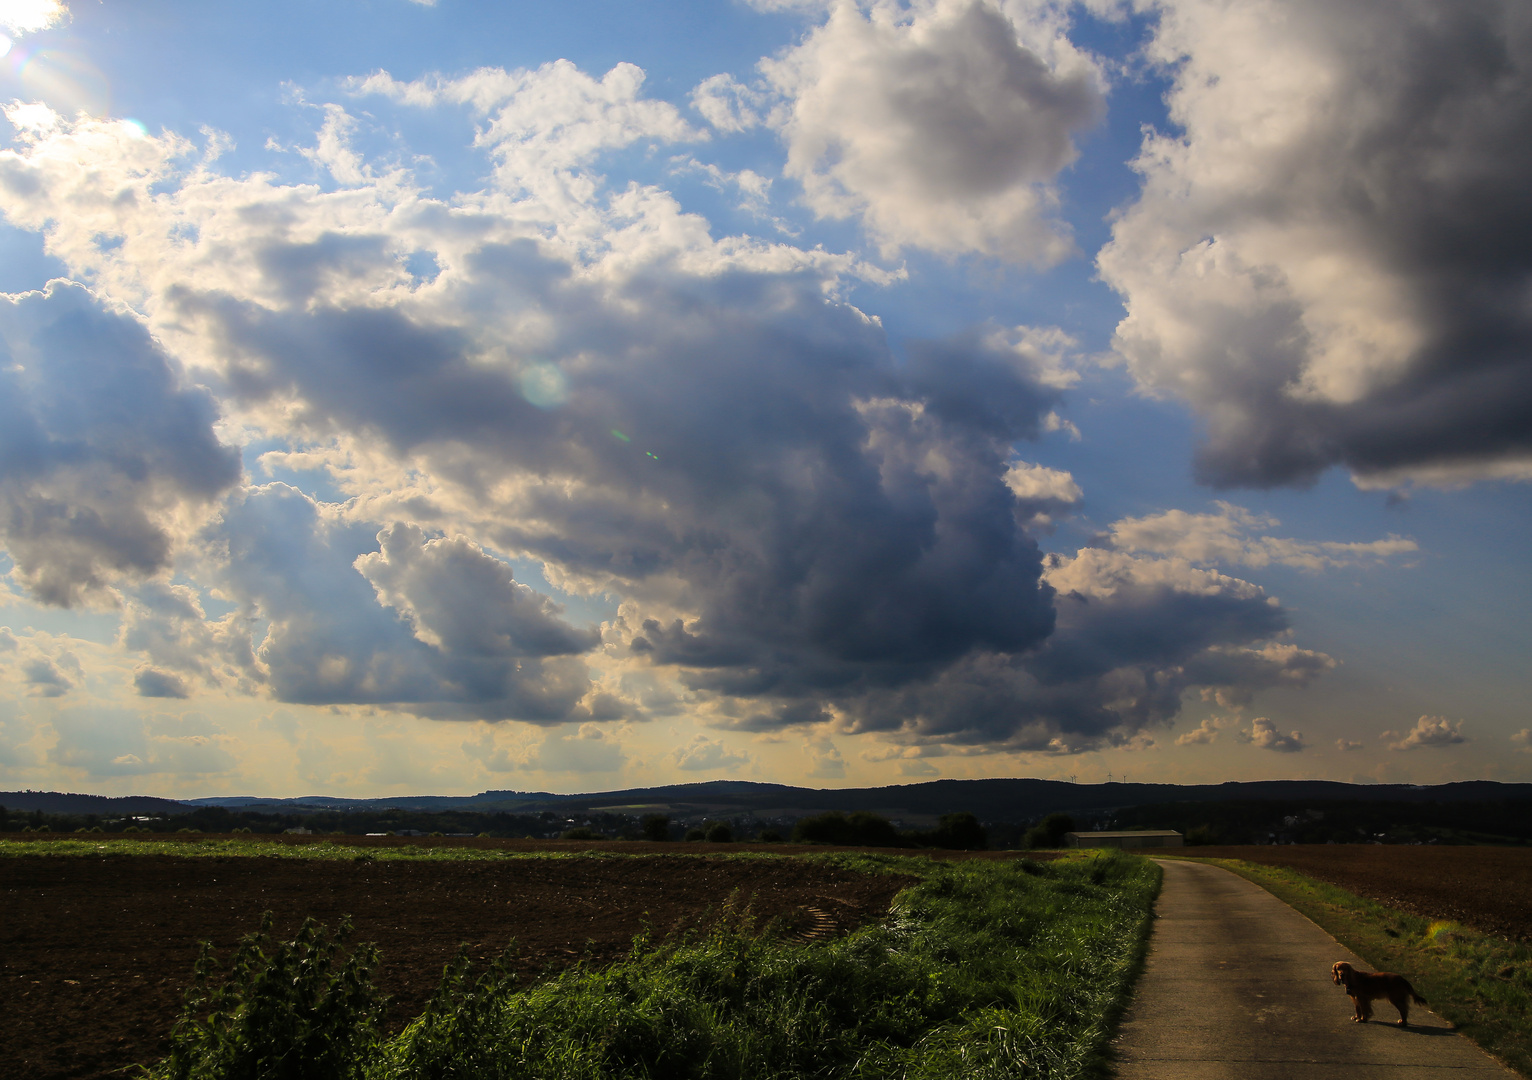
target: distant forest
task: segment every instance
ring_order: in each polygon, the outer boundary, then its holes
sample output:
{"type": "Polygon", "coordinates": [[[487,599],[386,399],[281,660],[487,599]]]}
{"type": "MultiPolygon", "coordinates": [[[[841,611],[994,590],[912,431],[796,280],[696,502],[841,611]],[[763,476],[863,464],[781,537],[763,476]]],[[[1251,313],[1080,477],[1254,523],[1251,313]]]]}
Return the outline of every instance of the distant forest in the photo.
{"type": "MultiPolygon", "coordinates": [[[[1074,813],[1067,823],[1077,829],[1172,829],[1184,834],[1187,844],[1355,843],[1532,844],[1532,801],[1420,802],[1329,800],[1251,800],[1218,802],[1177,802],[1074,813]]],[[[0,809],[0,832],[47,831],[57,833],[141,831],[155,833],[279,833],[303,828],[315,834],[480,835],[502,838],[646,839],[659,837],[654,823],[636,815],[598,811],[516,813],[496,811],[388,809],[289,811],[250,810],[205,806],[177,813],[143,813],[120,816],[0,809]]],[[[939,833],[898,833],[886,820],[866,813],[783,820],[746,814],[678,815],[665,819],[661,834],[674,841],[701,837],[716,825],[725,825],[734,840],[794,840],[880,846],[968,846],[976,841],[967,833],[961,843],[939,833]],[[833,817],[862,823],[854,834],[834,827],[833,817]]],[[[983,820],[984,843],[991,849],[1020,849],[1052,842],[1061,829],[1039,830],[1044,815],[1011,821],[983,820]]]]}

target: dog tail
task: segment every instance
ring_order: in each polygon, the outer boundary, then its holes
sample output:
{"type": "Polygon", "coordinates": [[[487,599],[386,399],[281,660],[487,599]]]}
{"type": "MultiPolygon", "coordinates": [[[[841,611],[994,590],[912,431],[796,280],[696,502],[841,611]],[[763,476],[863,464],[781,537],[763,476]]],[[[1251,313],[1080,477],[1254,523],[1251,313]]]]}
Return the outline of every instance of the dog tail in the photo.
{"type": "Polygon", "coordinates": [[[1407,980],[1405,986],[1415,1003],[1424,1005],[1429,1003],[1418,993],[1407,980]]]}

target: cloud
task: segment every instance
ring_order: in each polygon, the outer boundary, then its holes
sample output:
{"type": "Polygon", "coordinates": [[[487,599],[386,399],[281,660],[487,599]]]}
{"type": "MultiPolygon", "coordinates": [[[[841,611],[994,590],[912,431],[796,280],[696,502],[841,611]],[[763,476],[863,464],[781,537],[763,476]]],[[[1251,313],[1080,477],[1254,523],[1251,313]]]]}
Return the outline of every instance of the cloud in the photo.
{"type": "MultiPolygon", "coordinates": [[[[1076,344],[1057,328],[978,325],[940,340],[907,342],[899,358],[880,324],[842,298],[864,266],[843,255],[711,235],[665,193],[635,186],[606,195],[588,168],[605,150],[680,134],[664,109],[648,109],[632,71],[596,80],[558,64],[539,71],[400,83],[382,75],[355,86],[408,106],[461,108],[487,120],[481,145],[516,175],[445,201],[426,195],[407,174],[346,156],[343,121],[328,110],[318,143],[351,177],[333,191],[256,176],[224,177],[177,136],[131,136],[114,123],[49,119],[0,158],[0,205],[105,296],[130,301],[164,353],[217,393],[218,428],[267,449],[262,462],[319,473],[339,495],[322,502],[280,482],[212,490],[213,513],[187,499],[161,561],[119,590],[126,609],[121,644],[142,654],[144,670],[304,705],[375,705],[441,719],[519,720],[559,729],[683,713],[757,735],[806,728],[810,739],[873,731],[897,746],[1060,753],[1129,743],[1177,716],[1184,693],[1201,689],[1240,704],[1267,686],[1302,686],[1334,662],[1284,641],[1288,617],[1257,585],[1188,562],[1093,548],[1046,558],[1028,529],[1080,497],[1072,476],[1020,461],[1015,444],[1058,429],[1076,344]],[[619,606],[596,633],[571,624],[553,598],[513,579],[509,564],[532,563],[570,603],[619,606]],[[168,585],[172,563],[197,585],[168,585]]],[[[619,747],[587,735],[550,734],[535,756],[573,773],[624,760],[619,747]]],[[[890,34],[946,34],[899,23],[890,34]]]]}
{"type": "Polygon", "coordinates": [[[840,726],[849,732],[878,731],[886,740],[909,745],[963,747],[976,751],[1068,753],[1128,744],[1152,727],[1169,725],[1180,712],[1183,695],[1199,687],[1237,705],[1270,686],[1303,686],[1334,663],[1324,655],[1270,639],[1287,629],[1287,614],[1256,585],[1176,560],[1144,559],[1098,549],[1083,549],[1073,557],[1050,555],[1044,579],[1056,592],[1057,625],[1046,641],[1024,655],[977,651],[929,679],[897,688],[870,687],[858,694],[839,696],[840,726]]]}
{"type": "Polygon", "coordinates": [[[72,283],[54,280],[45,291],[0,298],[0,542],[16,561],[16,578],[39,602],[68,607],[89,599],[108,599],[111,583],[154,575],[170,564],[187,518],[204,509],[239,478],[238,454],[220,444],[212,429],[218,409],[207,391],[182,385],[169,359],[132,314],[72,283]]]}
{"type": "Polygon", "coordinates": [[[761,109],[768,99],[768,95],[763,91],[743,85],[727,74],[719,74],[704,80],[695,87],[690,95],[691,104],[713,128],[726,133],[742,132],[757,126],[762,122],[761,109]]]}
{"type": "Polygon", "coordinates": [[[98,707],[61,710],[51,721],[58,737],[48,756],[54,764],[80,770],[92,778],[156,774],[187,775],[210,775],[229,772],[235,768],[234,740],[205,722],[179,720],[169,717],[148,717],[126,710],[98,707]]]}
{"type": "Polygon", "coordinates": [[[134,685],[138,696],[156,698],[172,698],[183,699],[189,696],[185,681],[175,674],[146,667],[135,672],[134,685]]]}
{"type": "MultiPolygon", "coordinates": [[[[785,100],[772,117],[788,147],[786,174],[802,183],[807,205],[821,217],[859,216],[869,233],[890,253],[905,245],[954,254],[974,252],[1048,266],[1074,249],[1066,227],[1055,218],[1054,178],[1076,157],[1073,135],[1093,125],[1102,112],[1102,93],[1092,63],[1059,35],[1049,35],[1033,49],[1017,38],[1024,31],[988,2],[945,1],[912,7],[876,1],[865,11],[851,3],[837,4],[801,44],[759,65],[772,89],[785,100]]],[[[723,130],[747,125],[737,85],[713,79],[695,102],[723,130]]]]}
{"type": "Polygon", "coordinates": [[[844,778],[846,771],[845,761],[835,743],[830,738],[818,738],[804,741],[804,748],[809,757],[810,764],[805,774],[809,779],[839,779],[844,778]]]}
{"type": "Polygon", "coordinates": [[[753,760],[751,754],[731,752],[720,740],[710,739],[703,735],[697,735],[690,743],[676,748],[670,756],[678,769],[686,771],[711,771],[734,772],[753,760]]]}
{"type": "Polygon", "coordinates": [[[1198,727],[1177,737],[1176,745],[1209,744],[1216,740],[1218,730],[1227,724],[1226,720],[1212,716],[1203,718],[1198,727]]]}
{"type": "Polygon", "coordinates": [[[267,672],[271,691],[279,700],[310,704],[375,703],[433,716],[521,720],[552,725],[591,714],[579,705],[592,689],[585,665],[576,655],[595,644],[594,636],[563,624],[548,599],[511,580],[509,569],[461,537],[430,541],[418,527],[400,523],[378,532],[361,522],[346,521],[291,488],[278,484],[253,489],[229,507],[215,537],[229,555],[222,588],[268,624],[256,656],[267,672]]]}
{"type": "Polygon", "coordinates": [[[489,122],[476,136],[476,143],[488,149],[497,162],[496,180],[506,190],[535,192],[551,199],[569,182],[559,177],[594,161],[598,155],[645,139],[661,142],[688,141],[706,137],[689,126],[673,104],[641,98],[645,72],[631,63],[619,63],[597,81],[567,60],[557,60],[534,70],[483,68],[455,80],[434,76],[402,83],[383,71],[347,83],[356,95],[378,94],[411,106],[465,105],[489,122]]]}
{"type": "Polygon", "coordinates": [[[1284,753],[1300,752],[1308,747],[1297,730],[1283,736],[1270,719],[1259,717],[1252,720],[1252,725],[1249,733],[1240,732],[1240,740],[1248,742],[1261,749],[1284,753]]]}
{"type": "Polygon", "coordinates": [[[1404,751],[1418,749],[1441,749],[1470,742],[1469,738],[1461,733],[1462,721],[1451,721],[1443,717],[1421,716],[1413,728],[1401,735],[1394,732],[1383,732],[1382,738],[1389,740],[1389,750],[1404,751]]]}
{"type": "Polygon", "coordinates": [[[67,6],[59,0],[5,0],[0,5],[0,25],[13,34],[27,34],[50,28],[67,20],[71,16],[67,6]]]}
{"type": "Polygon", "coordinates": [[[1109,539],[1116,549],[1174,556],[1196,563],[1262,568],[1274,564],[1314,571],[1340,567],[1375,564],[1392,557],[1419,550],[1414,540],[1394,536],[1371,542],[1311,542],[1260,535],[1281,524],[1274,516],[1253,513],[1230,503],[1218,501],[1218,514],[1191,514],[1177,509],[1139,518],[1124,518],[1109,526],[1109,539]]]}
{"type": "Polygon", "coordinates": [[[1341,738],[1336,740],[1336,749],[1342,752],[1352,752],[1363,748],[1363,742],[1341,738]]]}
{"type": "Polygon", "coordinates": [[[1532,479],[1532,319],[1524,301],[1532,254],[1524,239],[1532,227],[1532,144],[1520,136],[1532,123],[1532,29],[1520,0],[1496,0],[1447,8],[1353,1],[1270,0],[1233,6],[1201,0],[1167,0],[1151,5],[1158,15],[1148,53],[1174,82],[1167,99],[1174,132],[1148,131],[1135,166],[1144,179],[1141,194],[1117,219],[1098,261],[1103,279],[1123,296],[1128,312],[1117,328],[1115,348],[1144,390],[1186,399],[1207,421],[1207,440],[1197,453],[1197,474],[1213,485],[1305,485],[1333,464],[1348,468],[1361,484],[1460,483],[1482,478],[1532,479]]]}
{"type": "Polygon", "coordinates": [[[538,771],[560,773],[607,773],[619,771],[627,760],[621,746],[610,733],[594,724],[586,723],[573,730],[549,731],[542,742],[534,747],[525,762],[525,768],[538,771]]]}
{"type": "MultiPolygon", "coordinates": [[[[233,611],[218,619],[208,619],[197,591],[189,586],[149,582],[123,591],[123,614],[117,643],[123,648],[143,653],[150,662],[151,680],[174,679],[183,691],[189,692],[188,678],[197,678],[210,687],[233,687],[244,693],[256,693],[268,674],[255,655],[251,635],[251,622],[258,614],[248,608],[233,611]]],[[[150,685],[173,685],[151,681],[150,685]]]]}
{"type": "Polygon", "coordinates": [[[1511,743],[1520,751],[1525,752],[1532,752],[1532,728],[1523,728],[1522,730],[1510,736],[1511,743]]]}
{"type": "Polygon", "coordinates": [[[27,661],[20,666],[30,696],[43,697],[61,697],[75,687],[75,683],[53,658],[39,656],[27,661]]]}

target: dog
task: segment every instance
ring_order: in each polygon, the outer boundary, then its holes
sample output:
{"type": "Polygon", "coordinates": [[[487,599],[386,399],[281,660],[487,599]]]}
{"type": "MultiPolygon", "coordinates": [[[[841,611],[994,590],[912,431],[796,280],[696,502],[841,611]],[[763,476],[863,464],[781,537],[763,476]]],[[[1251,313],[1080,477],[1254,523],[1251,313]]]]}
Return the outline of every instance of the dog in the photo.
{"type": "Polygon", "coordinates": [[[1407,979],[1400,975],[1386,972],[1369,973],[1356,971],[1349,962],[1341,961],[1334,964],[1331,971],[1335,985],[1343,985],[1354,1004],[1354,1022],[1365,1023],[1372,1017],[1372,1000],[1387,998],[1400,1014],[1399,1026],[1407,1028],[1410,1000],[1423,1005],[1428,1003],[1414,989],[1407,979]]]}

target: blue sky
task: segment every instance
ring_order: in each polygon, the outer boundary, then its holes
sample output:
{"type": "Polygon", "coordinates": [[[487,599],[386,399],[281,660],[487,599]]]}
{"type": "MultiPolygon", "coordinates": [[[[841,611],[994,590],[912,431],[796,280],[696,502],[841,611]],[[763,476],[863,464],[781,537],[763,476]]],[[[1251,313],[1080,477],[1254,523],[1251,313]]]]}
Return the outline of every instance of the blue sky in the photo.
{"type": "Polygon", "coordinates": [[[370,2],[249,6],[0,0],[0,520],[0,787],[178,795],[588,790],[727,777],[834,786],[1009,775],[1197,782],[1282,777],[1401,782],[1532,778],[1526,672],[1532,422],[1531,22],[1522,6],[1183,0],[722,0],[702,4],[370,2]]]}

